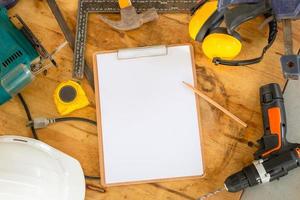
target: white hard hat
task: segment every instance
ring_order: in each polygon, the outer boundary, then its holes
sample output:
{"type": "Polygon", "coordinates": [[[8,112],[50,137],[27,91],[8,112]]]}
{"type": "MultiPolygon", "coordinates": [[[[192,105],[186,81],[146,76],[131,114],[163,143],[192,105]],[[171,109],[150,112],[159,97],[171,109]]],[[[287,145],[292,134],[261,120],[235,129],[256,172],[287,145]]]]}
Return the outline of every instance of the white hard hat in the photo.
{"type": "Polygon", "coordinates": [[[28,138],[16,136],[0,136],[0,199],[3,200],[83,200],[85,195],[85,181],[83,171],[78,161],[71,157],[59,151],[40,141],[28,138]]]}

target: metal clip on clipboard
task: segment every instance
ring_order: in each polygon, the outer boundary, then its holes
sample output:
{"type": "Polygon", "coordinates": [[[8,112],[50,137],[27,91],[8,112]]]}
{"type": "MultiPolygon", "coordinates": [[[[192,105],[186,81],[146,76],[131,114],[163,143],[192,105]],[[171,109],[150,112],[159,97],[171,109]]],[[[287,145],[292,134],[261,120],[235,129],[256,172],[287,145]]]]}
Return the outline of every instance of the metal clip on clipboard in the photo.
{"type": "Polygon", "coordinates": [[[118,60],[134,59],[138,58],[149,57],[164,56],[168,55],[168,47],[165,45],[157,45],[159,46],[143,47],[126,49],[122,49],[118,50],[117,54],[118,60]]]}

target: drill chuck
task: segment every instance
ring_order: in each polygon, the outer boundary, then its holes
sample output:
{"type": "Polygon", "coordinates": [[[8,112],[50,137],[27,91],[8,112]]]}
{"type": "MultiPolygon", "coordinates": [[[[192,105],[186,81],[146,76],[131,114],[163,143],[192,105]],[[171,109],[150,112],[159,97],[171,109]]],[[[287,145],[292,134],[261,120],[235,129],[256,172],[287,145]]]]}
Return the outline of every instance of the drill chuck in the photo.
{"type": "Polygon", "coordinates": [[[239,172],[236,173],[228,177],[225,182],[225,187],[227,191],[232,192],[237,192],[242,190],[248,187],[253,186],[259,184],[258,180],[260,179],[259,176],[258,172],[253,163],[239,172]]]}
{"type": "Polygon", "coordinates": [[[274,180],[278,180],[282,177],[287,175],[289,171],[294,169],[300,166],[300,151],[298,146],[297,148],[289,150],[278,155],[269,158],[264,160],[262,159],[254,161],[252,164],[246,167],[240,171],[228,177],[225,182],[225,188],[230,192],[237,192],[242,190],[248,187],[251,187],[260,184],[270,182],[274,180]]]}

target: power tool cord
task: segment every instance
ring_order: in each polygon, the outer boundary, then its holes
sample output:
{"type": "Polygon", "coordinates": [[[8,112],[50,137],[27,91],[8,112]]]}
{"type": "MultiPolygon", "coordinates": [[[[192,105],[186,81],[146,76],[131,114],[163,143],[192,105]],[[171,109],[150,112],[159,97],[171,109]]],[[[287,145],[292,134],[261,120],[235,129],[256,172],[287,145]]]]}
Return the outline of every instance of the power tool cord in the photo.
{"type": "Polygon", "coordinates": [[[92,179],[97,180],[101,178],[98,176],[91,176],[85,175],[86,180],[87,179],[91,179],[92,181],[92,179]]]}
{"type": "MultiPolygon", "coordinates": [[[[19,93],[18,96],[22,104],[27,116],[29,122],[32,122],[27,126],[31,126],[30,127],[32,131],[33,138],[39,140],[39,138],[36,131],[37,128],[35,127],[33,121],[34,123],[36,119],[33,119],[30,111],[28,105],[25,100],[21,93],[19,93]]],[[[47,120],[51,123],[61,122],[72,121],[78,121],[85,122],[91,124],[95,126],[97,126],[97,122],[86,118],[76,117],[62,117],[60,118],[47,119],[45,118],[40,118],[37,120],[44,119],[42,120],[47,120]]],[[[44,124],[43,123],[44,127],[39,127],[42,128],[43,128],[47,126],[49,124],[44,124]]]]}
{"type": "MultiPolygon", "coordinates": [[[[20,92],[18,95],[18,96],[22,105],[23,105],[25,111],[28,119],[30,122],[32,119],[31,113],[27,104],[25,100],[21,94],[20,92]]],[[[30,127],[32,132],[33,138],[37,140],[39,140],[39,138],[34,127],[30,127]]]]}
{"type": "MultiPolygon", "coordinates": [[[[97,124],[97,122],[89,119],[77,117],[64,117],[62,118],[55,118],[55,122],[75,121],[80,121],[89,123],[96,126],[97,124]]],[[[18,96],[21,103],[26,113],[28,120],[29,121],[33,121],[33,119],[30,111],[28,105],[25,100],[21,93],[19,93],[18,96]]],[[[30,126],[32,133],[34,139],[39,140],[36,130],[34,127],[35,126],[30,126]]],[[[92,185],[87,185],[89,188],[95,190],[97,187],[97,191],[101,192],[105,192],[106,191],[102,188],[95,186],[89,187],[92,185]]],[[[97,180],[101,178],[98,176],[91,176],[85,175],[85,178],[88,179],[92,179],[97,180]]]]}
{"type": "Polygon", "coordinates": [[[92,125],[97,126],[97,122],[89,119],[78,117],[68,117],[54,118],[50,118],[40,117],[38,118],[34,118],[28,122],[27,127],[33,127],[35,130],[45,128],[51,124],[53,124],[59,122],[74,121],[78,121],[88,123],[92,125]]]}
{"type": "Polygon", "coordinates": [[[80,121],[92,124],[93,125],[97,126],[97,122],[89,119],[78,117],[64,117],[60,118],[55,118],[55,122],[59,122],[72,121],[80,121]]]}

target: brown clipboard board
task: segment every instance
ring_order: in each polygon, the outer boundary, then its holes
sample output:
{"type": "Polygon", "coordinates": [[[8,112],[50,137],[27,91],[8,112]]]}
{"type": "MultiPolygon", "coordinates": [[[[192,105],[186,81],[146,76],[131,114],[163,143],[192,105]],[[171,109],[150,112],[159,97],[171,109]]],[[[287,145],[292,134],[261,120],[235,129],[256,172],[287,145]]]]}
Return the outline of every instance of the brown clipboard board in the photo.
{"type": "MultiPolygon", "coordinates": [[[[191,179],[195,179],[204,178],[206,170],[205,167],[205,159],[203,151],[203,142],[201,121],[200,110],[199,98],[195,93],[196,107],[197,111],[198,123],[200,139],[201,151],[203,170],[203,174],[198,176],[177,177],[171,178],[159,179],[155,179],[143,181],[134,181],[110,184],[107,184],[105,178],[104,155],[103,143],[102,132],[102,126],[101,113],[100,98],[99,83],[97,59],[97,55],[102,54],[116,53],[120,50],[109,50],[103,51],[95,52],[93,56],[93,70],[94,74],[95,92],[96,107],[97,121],[98,138],[99,144],[99,160],[100,168],[101,184],[106,187],[115,186],[122,186],[126,185],[152,183],[157,182],[174,181],[191,179]]],[[[194,56],[194,50],[192,44],[182,44],[178,45],[166,45],[167,48],[171,47],[182,46],[188,45],[190,48],[192,65],[193,77],[194,81],[193,83],[196,89],[198,85],[197,80],[196,68],[194,56]]]]}

